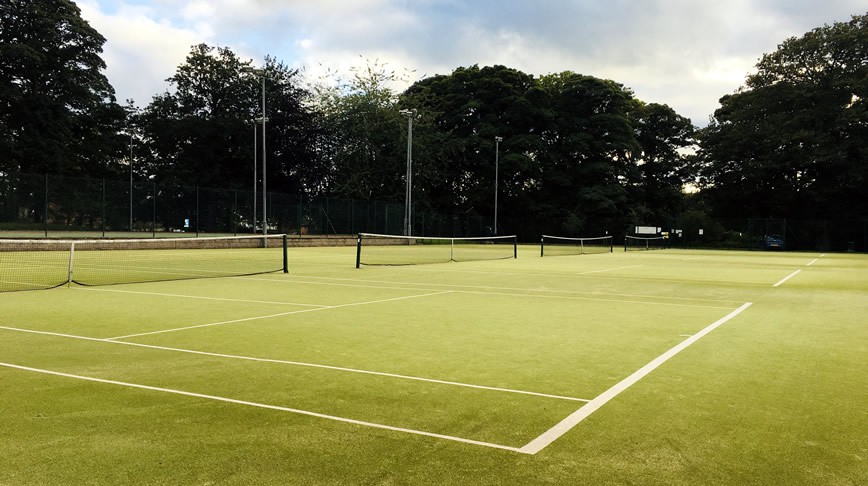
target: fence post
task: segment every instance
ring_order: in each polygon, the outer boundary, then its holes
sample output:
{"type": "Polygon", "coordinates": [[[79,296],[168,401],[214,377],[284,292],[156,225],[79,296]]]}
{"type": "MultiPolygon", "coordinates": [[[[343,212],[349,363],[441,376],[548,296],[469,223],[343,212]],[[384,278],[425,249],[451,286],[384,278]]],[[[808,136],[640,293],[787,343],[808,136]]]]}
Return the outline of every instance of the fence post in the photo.
{"type": "Polygon", "coordinates": [[[299,237],[302,235],[302,227],[303,199],[300,193],[298,197],[297,212],[297,222],[298,220],[297,229],[297,233],[299,237]]]}
{"type": "Polygon", "coordinates": [[[45,196],[44,203],[44,214],[43,218],[44,226],[44,236],[47,237],[48,235],[48,218],[49,198],[48,191],[49,193],[48,176],[47,172],[44,177],[45,186],[44,195],[45,196]]]}
{"type": "Polygon", "coordinates": [[[156,198],[157,200],[156,193],[156,185],[155,181],[152,185],[152,237],[156,239],[156,198]]]}
{"type": "Polygon", "coordinates": [[[101,206],[102,212],[101,220],[102,224],[102,237],[105,238],[106,220],[105,193],[105,177],[102,180],[102,202],[101,206]]]}

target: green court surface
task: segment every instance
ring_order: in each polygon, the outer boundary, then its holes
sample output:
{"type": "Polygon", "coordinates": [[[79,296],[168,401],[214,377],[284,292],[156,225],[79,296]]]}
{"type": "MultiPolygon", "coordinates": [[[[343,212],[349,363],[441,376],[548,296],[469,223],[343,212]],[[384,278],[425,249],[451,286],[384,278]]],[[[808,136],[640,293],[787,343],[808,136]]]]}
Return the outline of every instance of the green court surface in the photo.
{"type": "Polygon", "coordinates": [[[356,248],[289,248],[289,273],[85,287],[74,284],[53,289],[0,293],[0,484],[696,484],[868,484],[868,259],[865,255],[667,250],[626,252],[539,258],[539,246],[519,246],[517,259],[355,268],[356,248]]]}

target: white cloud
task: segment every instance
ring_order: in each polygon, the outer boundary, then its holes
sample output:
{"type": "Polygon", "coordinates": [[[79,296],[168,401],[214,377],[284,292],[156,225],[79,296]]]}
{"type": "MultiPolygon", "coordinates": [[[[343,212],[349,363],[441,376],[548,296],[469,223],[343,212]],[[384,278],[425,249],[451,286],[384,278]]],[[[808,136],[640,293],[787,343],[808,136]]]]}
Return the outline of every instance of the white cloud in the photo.
{"type": "Polygon", "coordinates": [[[173,75],[176,67],[184,61],[192,46],[201,42],[208,42],[212,35],[207,26],[182,28],[172,25],[168,20],[159,17],[153,8],[121,4],[114,13],[109,14],[102,11],[96,0],[85,0],[79,2],[83,17],[107,39],[104,49],[103,58],[107,64],[106,75],[115,88],[118,100],[122,103],[127,99],[134,99],[137,105],[145,106],[153,96],[166,90],[170,87],[164,80],[173,75]]]}
{"type": "Polygon", "coordinates": [[[418,76],[448,73],[459,66],[501,64],[535,75],[568,70],[615,80],[633,89],[643,101],[668,104],[698,124],[705,124],[720,97],[737,89],[763,53],[771,52],[787,38],[865,11],[858,0],[829,0],[822,2],[803,0],[655,0],[550,0],[533,3],[515,0],[201,0],[122,0],[105,9],[110,0],[81,0],[84,17],[108,39],[104,50],[109,76],[121,100],[132,96],[141,106],[168,87],[165,81],[184,60],[192,44],[204,43],[231,47],[243,59],[261,60],[268,54],[292,66],[306,69],[309,76],[327,70],[345,72],[372,59],[397,70],[414,70],[418,76]]]}

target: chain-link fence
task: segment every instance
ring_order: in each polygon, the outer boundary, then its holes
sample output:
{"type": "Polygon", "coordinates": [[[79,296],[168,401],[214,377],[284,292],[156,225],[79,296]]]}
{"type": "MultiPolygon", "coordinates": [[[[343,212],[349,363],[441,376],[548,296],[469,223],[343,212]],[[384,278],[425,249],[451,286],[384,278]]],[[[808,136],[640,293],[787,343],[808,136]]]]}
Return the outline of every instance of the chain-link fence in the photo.
{"type": "MultiPolygon", "coordinates": [[[[144,237],[246,234],[262,232],[262,194],[251,191],[222,189],[138,181],[117,181],[50,175],[14,174],[0,174],[0,236],[31,237],[59,237],[71,235],[97,237],[144,237]]],[[[402,234],[404,226],[404,204],[396,202],[326,198],[310,198],[300,195],[269,192],[265,199],[269,233],[284,233],[296,235],[350,235],[362,232],[389,234],[402,234]]],[[[476,236],[490,234],[490,230],[477,215],[442,215],[416,209],[414,213],[413,233],[434,236],[476,236]]]]}
{"type": "MultiPolygon", "coordinates": [[[[0,174],[0,237],[143,237],[250,234],[262,232],[262,196],[251,191],[164,184],[145,181],[117,181],[48,175],[0,174]]],[[[744,249],[762,249],[768,237],[779,237],[787,250],[868,252],[868,220],[799,220],[764,218],[715,220],[700,211],[684,213],[674,220],[661,224],[661,231],[670,232],[672,246],[744,249]]],[[[351,235],[359,233],[402,234],[404,229],[404,203],[398,202],[328,198],[308,198],[304,196],[270,192],[266,196],[268,233],[285,233],[293,235],[351,235]]],[[[492,222],[475,213],[457,214],[438,214],[417,208],[413,210],[412,234],[430,236],[488,236],[493,234],[492,222]]],[[[564,223],[514,208],[504,211],[499,224],[500,234],[518,234],[520,242],[537,242],[541,233],[556,232],[564,223]]],[[[620,242],[631,229],[609,228],[593,233],[562,236],[600,236],[611,233],[620,242]]]]}

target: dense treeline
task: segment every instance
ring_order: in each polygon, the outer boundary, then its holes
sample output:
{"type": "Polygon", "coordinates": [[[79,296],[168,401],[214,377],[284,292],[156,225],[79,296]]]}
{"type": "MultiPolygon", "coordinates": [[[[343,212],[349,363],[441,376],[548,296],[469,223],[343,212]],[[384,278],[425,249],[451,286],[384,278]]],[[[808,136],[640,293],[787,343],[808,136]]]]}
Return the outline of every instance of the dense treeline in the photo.
{"type": "Polygon", "coordinates": [[[868,113],[865,106],[868,93],[868,16],[857,16],[785,41],[776,52],[764,56],[742,88],[723,98],[708,127],[700,130],[668,106],[637,99],[630,89],[615,81],[568,71],[536,77],[505,66],[471,66],[419,80],[400,94],[390,89],[397,76],[378,64],[369,65],[345,81],[306,84],[298,72],[275,58],[265,59],[265,114],[262,110],[262,77],[229,48],[196,45],[168,82],[167,90],[142,107],[118,105],[100,56],[105,39],[82,19],[78,7],[69,0],[7,0],[0,11],[0,173],[52,173],[105,178],[133,173],[135,179],[213,187],[244,188],[252,187],[254,151],[267,154],[268,190],[306,196],[403,201],[405,196],[407,121],[401,110],[414,110],[413,199],[419,211],[490,218],[495,210],[494,186],[498,186],[499,231],[511,232],[520,227],[573,235],[618,232],[634,224],[664,225],[685,217],[704,218],[703,211],[718,217],[818,217],[835,214],[855,218],[868,217],[868,113]],[[265,148],[258,118],[266,116],[265,148]],[[701,188],[697,194],[684,194],[686,183],[701,188]]]}

